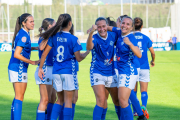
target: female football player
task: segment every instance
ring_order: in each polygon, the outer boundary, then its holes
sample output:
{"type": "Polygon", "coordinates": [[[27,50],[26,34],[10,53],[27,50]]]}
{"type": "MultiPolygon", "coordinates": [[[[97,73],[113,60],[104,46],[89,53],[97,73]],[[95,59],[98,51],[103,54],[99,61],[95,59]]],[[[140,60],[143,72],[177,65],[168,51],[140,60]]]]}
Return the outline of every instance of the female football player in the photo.
{"type": "Polygon", "coordinates": [[[111,95],[112,98],[115,105],[119,106],[118,100],[117,81],[117,76],[116,76],[113,62],[114,52],[114,45],[117,39],[117,37],[115,33],[111,32],[107,32],[107,26],[108,24],[106,19],[102,17],[100,17],[95,21],[95,25],[92,26],[87,42],[87,50],[91,50],[92,54],[92,60],[90,70],[90,80],[92,88],[93,88],[96,99],[96,105],[94,109],[93,116],[93,120],[105,120],[105,117],[107,109],[107,104],[106,89],[108,90],[111,95]],[[97,34],[93,35],[93,34],[95,30],[98,30],[97,34]]]}
{"type": "MultiPolygon", "coordinates": [[[[54,96],[56,99],[56,94],[52,92],[56,92],[53,89],[52,83],[53,81],[52,76],[53,58],[53,50],[51,50],[46,58],[46,60],[43,66],[43,71],[44,69],[45,78],[44,76],[42,81],[38,76],[38,73],[39,67],[37,67],[35,74],[36,85],[37,84],[39,85],[40,97],[40,102],[37,109],[37,113],[36,120],[45,120],[45,111],[47,107],[47,111],[46,120],[50,120],[51,113],[53,105],[55,101],[54,96]],[[51,102],[51,97],[53,97],[52,100],[51,102]]],[[[56,21],[55,23],[54,19],[49,18],[45,18],[42,23],[41,27],[39,28],[39,32],[42,33],[42,31],[46,31],[55,25],[56,21]]],[[[43,38],[39,38],[38,45],[39,43],[39,59],[41,59],[41,56],[45,47],[47,43],[41,43],[43,40],[43,38]]]]}
{"type": "Polygon", "coordinates": [[[12,55],[9,64],[8,69],[9,81],[13,83],[13,87],[15,92],[15,97],[12,103],[11,112],[11,119],[14,120],[20,120],[21,118],[22,108],[22,104],[27,85],[27,79],[28,81],[27,72],[28,66],[29,64],[36,65],[40,62],[38,61],[34,61],[30,60],[31,48],[31,42],[30,38],[29,31],[34,29],[34,19],[32,15],[28,13],[25,13],[23,14],[17,18],[14,35],[13,37],[12,44],[12,55]]]}
{"type": "MultiPolygon", "coordinates": [[[[140,66],[139,79],[141,92],[141,96],[142,106],[144,107],[142,107],[147,118],[149,117],[149,115],[146,109],[147,102],[148,98],[147,90],[148,86],[148,82],[150,82],[149,66],[147,52],[147,50],[148,48],[151,54],[152,59],[150,63],[152,68],[153,66],[154,68],[155,62],[155,53],[152,46],[152,41],[145,35],[141,33],[141,29],[143,28],[143,22],[141,18],[137,17],[135,19],[134,17],[135,31],[136,31],[135,34],[135,38],[137,39],[139,48],[141,50],[142,56],[143,57],[139,58],[140,66]]],[[[135,92],[136,94],[137,92],[137,85],[134,90],[135,92]]]]}
{"type": "MultiPolygon", "coordinates": [[[[77,66],[78,66],[76,61],[80,62],[81,61],[88,55],[89,51],[88,51],[83,54],[79,53],[82,48],[82,47],[77,37],[69,33],[70,28],[71,30],[72,23],[71,16],[68,14],[61,14],[58,19],[56,25],[40,35],[40,37],[43,37],[45,41],[48,40],[47,46],[46,47],[41,57],[41,60],[39,68],[38,76],[43,80],[44,74],[44,72],[42,68],[45,61],[45,59],[50,50],[53,48],[53,55],[55,59],[53,66],[53,86],[57,92],[58,98],[58,100],[64,96],[64,104],[65,102],[63,113],[64,120],[71,120],[72,118],[72,102],[75,90],[79,89],[77,77],[77,70],[78,70],[77,66]]],[[[55,103],[52,109],[59,112],[57,113],[61,113],[63,103],[59,102],[59,104],[55,103]]],[[[52,118],[52,114],[50,119],[57,119],[58,114],[56,118],[52,118]]]]}

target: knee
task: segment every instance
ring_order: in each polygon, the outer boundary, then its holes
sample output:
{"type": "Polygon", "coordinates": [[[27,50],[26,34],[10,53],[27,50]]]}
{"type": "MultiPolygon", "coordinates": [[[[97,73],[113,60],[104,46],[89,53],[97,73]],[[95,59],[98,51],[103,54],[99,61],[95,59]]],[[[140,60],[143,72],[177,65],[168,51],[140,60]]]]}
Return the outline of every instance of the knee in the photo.
{"type": "Polygon", "coordinates": [[[56,96],[53,96],[49,98],[49,102],[51,103],[55,103],[56,99],[56,96]]]}
{"type": "Polygon", "coordinates": [[[72,103],[76,104],[76,103],[78,99],[78,95],[75,95],[73,99],[72,103]]]}
{"type": "Polygon", "coordinates": [[[119,106],[119,100],[118,99],[114,99],[113,101],[114,105],[119,106]]]}
{"type": "Polygon", "coordinates": [[[119,102],[121,107],[124,108],[126,108],[128,105],[128,101],[122,98],[119,98],[119,102]]]}
{"type": "Polygon", "coordinates": [[[97,102],[97,105],[101,107],[104,107],[105,103],[105,97],[101,97],[103,98],[96,98],[97,102]]]}
{"type": "Polygon", "coordinates": [[[42,98],[41,101],[42,104],[47,105],[48,103],[48,97],[44,98],[42,98]]]}

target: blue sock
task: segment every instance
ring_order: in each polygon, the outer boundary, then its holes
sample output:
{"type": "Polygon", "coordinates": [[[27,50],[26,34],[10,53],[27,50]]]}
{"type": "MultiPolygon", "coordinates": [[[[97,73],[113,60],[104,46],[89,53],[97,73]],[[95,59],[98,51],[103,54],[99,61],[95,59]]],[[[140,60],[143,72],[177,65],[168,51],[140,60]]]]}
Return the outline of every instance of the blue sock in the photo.
{"type": "Polygon", "coordinates": [[[14,116],[13,111],[14,107],[14,103],[15,97],[12,102],[11,109],[11,120],[14,120],[14,116]]]}
{"type": "Polygon", "coordinates": [[[121,112],[121,107],[119,106],[115,106],[115,110],[118,117],[118,120],[120,120],[121,112]]]}
{"type": "Polygon", "coordinates": [[[96,105],[93,112],[93,120],[100,120],[103,112],[103,108],[96,105]]]}
{"type": "Polygon", "coordinates": [[[45,117],[45,120],[50,120],[52,109],[54,104],[52,103],[48,103],[47,108],[47,113],[45,117]]]}
{"type": "Polygon", "coordinates": [[[107,108],[105,109],[103,109],[102,116],[101,115],[101,120],[105,120],[106,116],[107,108]]]}
{"type": "Polygon", "coordinates": [[[137,97],[137,91],[134,91],[134,92],[137,97]]]}
{"type": "Polygon", "coordinates": [[[43,111],[37,110],[37,113],[36,120],[45,120],[45,111],[43,111]]]}
{"type": "Polygon", "coordinates": [[[122,120],[133,120],[133,116],[132,111],[130,105],[125,108],[121,108],[122,112],[122,114],[120,114],[124,117],[123,118],[122,120]]]}
{"type": "Polygon", "coordinates": [[[58,117],[61,112],[62,108],[62,106],[58,104],[55,103],[53,106],[52,112],[51,115],[51,120],[57,120],[58,117]]]}
{"type": "Polygon", "coordinates": [[[76,104],[72,103],[72,119],[70,120],[73,120],[74,119],[75,107],[76,104]]]}
{"type": "Polygon", "coordinates": [[[21,120],[22,108],[22,101],[17,99],[15,99],[14,102],[14,120],[21,120]]]}
{"type": "Polygon", "coordinates": [[[144,115],[143,114],[143,112],[142,112],[140,104],[138,99],[133,90],[132,89],[129,99],[131,100],[134,112],[137,112],[138,116],[144,115]]]}
{"type": "Polygon", "coordinates": [[[145,91],[141,93],[141,97],[142,105],[144,105],[146,108],[148,97],[148,95],[146,91],[145,91]]]}
{"type": "Polygon", "coordinates": [[[59,115],[59,119],[57,120],[63,120],[63,116],[64,106],[66,104],[63,104],[61,112],[59,115]]]}
{"type": "Polygon", "coordinates": [[[63,116],[64,114],[64,120],[71,120],[72,114],[72,108],[68,108],[64,107],[63,116]]]}

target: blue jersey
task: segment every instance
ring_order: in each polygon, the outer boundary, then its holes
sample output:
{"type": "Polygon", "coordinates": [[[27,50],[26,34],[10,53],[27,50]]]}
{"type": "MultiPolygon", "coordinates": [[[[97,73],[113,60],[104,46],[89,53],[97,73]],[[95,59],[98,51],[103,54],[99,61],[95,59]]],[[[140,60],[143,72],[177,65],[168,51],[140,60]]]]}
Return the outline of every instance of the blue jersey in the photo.
{"type": "Polygon", "coordinates": [[[149,65],[147,51],[148,48],[152,47],[152,41],[149,39],[150,38],[140,32],[136,32],[135,35],[136,40],[137,38],[139,49],[141,50],[142,56],[143,57],[139,58],[138,59],[140,63],[140,69],[149,69],[149,65]]]}
{"type": "MultiPolygon", "coordinates": [[[[44,64],[45,65],[49,66],[53,66],[53,49],[51,49],[47,56],[45,61],[44,64]]],[[[42,52],[39,48],[38,50],[39,54],[39,58],[40,60],[43,52],[43,49],[42,52]]],[[[40,45],[40,43],[44,40],[41,38],[39,38],[38,45],[40,45]]]]}
{"type": "Polygon", "coordinates": [[[114,51],[114,45],[117,39],[117,37],[115,33],[111,32],[107,32],[107,38],[105,39],[101,37],[98,33],[94,35],[93,36],[93,40],[94,46],[92,50],[91,49],[92,55],[92,59],[90,71],[91,71],[91,75],[93,73],[97,73],[102,75],[105,76],[110,76],[115,75],[114,64],[113,65],[114,51]]]}
{"type": "Polygon", "coordinates": [[[82,50],[82,47],[77,37],[76,37],[68,32],[66,32],[62,31],[57,33],[53,36],[49,38],[48,43],[49,46],[53,47],[53,55],[55,59],[54,61],[53,68],[53,74],[77,74],[78,68],[78,63],[75,57],[74,53],[78,51],[82,50]]]}
{"type": "Polygon", "coordinates": [[[126,37],[128,37],[130,41],[131,41],[134,46],[137,46],[137,41],[132,33],[129,34],[125,36],[121,36],[121,30],[119,28],[115,28],[115,27],[111,30],[114,32],[118,35],[119,38],[118,39],[116,46],[117,50],[116,54],[117,58],[117,65],[119,74],[135,75],[137,75],[137,70],[135,66],[134,62],[133,62],[135,57],[133,52],[132,51],[129,46],[124,43],[123,40],[126,37]]]}
{"type": "Polygon", "coordinates": [[[21,73],[23,72],[27,73],[27,69],[29,64],[22,61],[18,59],[14,58],[14,53],[17,46],[19,46],[23,48],[20,54],[25,57],[25,58],[30,59],[31,49],[31,42],[29,33],[22,28],[21,28],[17,34],[14,41],[14,48],[12,49],[12,53],[8,68],[10,70],[17,72],[21,72],[21,73]]]}

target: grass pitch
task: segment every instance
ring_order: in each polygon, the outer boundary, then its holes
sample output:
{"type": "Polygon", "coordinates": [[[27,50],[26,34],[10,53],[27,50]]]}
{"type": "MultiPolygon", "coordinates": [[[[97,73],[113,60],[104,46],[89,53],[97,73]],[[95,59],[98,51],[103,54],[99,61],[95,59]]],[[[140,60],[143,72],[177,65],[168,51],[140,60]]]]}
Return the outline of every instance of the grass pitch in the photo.
{"type": "MultiPolygon", "coordinates": [[[[151,82],[149,83],[148,94],[149,96],[147,108],[150,115],[149,120],[180,120],[180,89],[179,91],[180,85],[180,51],[160,51],[162,52],[157,51],[156,56],[155,67],[151,68],[150,73],[151,82]]],[[[95,97],[92,88],[90,87],[89,72],[90,65],[91,59],[91,54],[86,59],[79,63],[79,69],[78,76],[79,84],[80,88],[78,101],[76,105],[75,120],[92,120],[93,109],[95,105],[95,97]]],[[[11,52],[0,52],[0,120],[10,120],[10,114],[11,104],[14,97],[14,93],[12,85],[8,79],[8,73],[7,68],[11,54],[11,52]]],[[[37,66],[30,65],[28,71],[28,83],[27,88],[24,99],[22,113],[22,120],[36,120],[36,111],[38,103],[40,98],[38,86],[36,85],[34,77],[34,73],[37,66]]],[[[106,120],[118,120],[112,101],[110,96],[109,98],[108,103],[108,109],[107,113],[106,120]]],[[[36,61],[38,58],[38,52],[32,52],[31,59],[36,61]]],[[[140,93],[138,90],[138,97],[140,101],[140,93]]],[[[138,117],[134,117],[135,119],[138,117]]],[[[149,56],[150,59],[150,53],[149,56]]]]}

